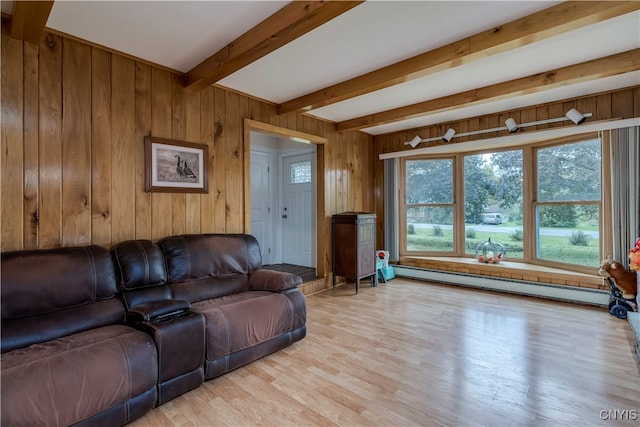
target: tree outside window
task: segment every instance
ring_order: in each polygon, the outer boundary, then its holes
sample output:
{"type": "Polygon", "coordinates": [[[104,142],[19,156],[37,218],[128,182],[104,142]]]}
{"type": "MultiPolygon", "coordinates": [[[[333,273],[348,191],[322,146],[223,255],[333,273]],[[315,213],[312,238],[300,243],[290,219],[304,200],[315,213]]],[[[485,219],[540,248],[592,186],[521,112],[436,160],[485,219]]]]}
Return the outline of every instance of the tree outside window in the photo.
{"type": "Polygon", "coordinates": [[[453,227],[453,193],[454,189],[453,180],[453,159],[434,159],[432,160],[406,160],[405,165],[406,174],[405,189],[405,198],[407,251],[422,252],[454,252],[453,227]]]}

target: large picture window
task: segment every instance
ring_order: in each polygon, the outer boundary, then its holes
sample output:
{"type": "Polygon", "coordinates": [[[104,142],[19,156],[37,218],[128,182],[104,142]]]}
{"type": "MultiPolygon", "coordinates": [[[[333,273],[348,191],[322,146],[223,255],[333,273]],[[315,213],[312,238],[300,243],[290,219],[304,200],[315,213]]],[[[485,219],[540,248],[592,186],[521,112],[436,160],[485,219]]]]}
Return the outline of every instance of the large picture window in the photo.
{"type": "Polygon", "coordinates": [[[600,138],[594,135],[578,140],[574,139],[553,144],[547,142],[498,151],[454,154],[446,158],[405,158],[401,164],[404,177],[401,193],[401,255],[444,256],[473,257],[478,245],[490,239],[502,243],[507,249],[506,261],[512,260],[593,273],[602,259],[600,237],[602,218],[602,144],[600,138]]]}

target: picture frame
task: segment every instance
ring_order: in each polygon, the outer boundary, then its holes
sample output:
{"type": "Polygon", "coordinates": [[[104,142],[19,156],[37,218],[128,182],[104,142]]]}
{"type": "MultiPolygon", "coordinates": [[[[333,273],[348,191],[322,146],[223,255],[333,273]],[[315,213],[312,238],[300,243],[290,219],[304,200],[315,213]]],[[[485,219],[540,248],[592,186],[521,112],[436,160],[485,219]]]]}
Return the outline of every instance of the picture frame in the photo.
{"type": "Polygon", "coordinates": [[[208,193],[208,145],[149,136],[145,136],[145,191],[150,192],[185,193],[208,193]]]}

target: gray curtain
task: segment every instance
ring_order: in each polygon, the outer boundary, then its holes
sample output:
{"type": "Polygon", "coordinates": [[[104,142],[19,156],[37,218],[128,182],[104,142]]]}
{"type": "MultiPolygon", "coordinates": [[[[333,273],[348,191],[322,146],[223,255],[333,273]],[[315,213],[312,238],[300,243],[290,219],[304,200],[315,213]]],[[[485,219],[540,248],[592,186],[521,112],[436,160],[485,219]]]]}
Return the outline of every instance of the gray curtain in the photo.
{"type": "Polygon", "coordinates": [[[611,130],[611,146],[612,198],[611,202],[612,208],[613,242],[613,259],[621,261],[628,269],[628,250],[634,245],[636,240],[640,235],[640,127],[632,127],[611,130]]]}
{"type": "Polygon", "coordinates": [[[398,159],[384,159],[384,238],[385,240],[383,249],[389,251],[389,255],[390,261],[399,261],[399,253],[398,230],[399,226],[398,219],[398,183],[397,179],[398,159]]]}

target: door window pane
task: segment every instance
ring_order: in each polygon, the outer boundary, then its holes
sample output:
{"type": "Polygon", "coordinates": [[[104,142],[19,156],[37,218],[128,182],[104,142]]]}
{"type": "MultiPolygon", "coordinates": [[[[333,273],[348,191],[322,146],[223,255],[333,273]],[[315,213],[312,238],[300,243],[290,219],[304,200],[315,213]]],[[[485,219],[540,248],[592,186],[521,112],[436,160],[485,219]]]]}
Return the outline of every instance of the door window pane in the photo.
{"type": "Polygon", "coordinates": [[[294,184],[311,183],[311,161],[304,161],[306,162],[292,163],[290,167],[290,183],[294,184]]]}

